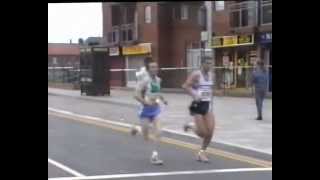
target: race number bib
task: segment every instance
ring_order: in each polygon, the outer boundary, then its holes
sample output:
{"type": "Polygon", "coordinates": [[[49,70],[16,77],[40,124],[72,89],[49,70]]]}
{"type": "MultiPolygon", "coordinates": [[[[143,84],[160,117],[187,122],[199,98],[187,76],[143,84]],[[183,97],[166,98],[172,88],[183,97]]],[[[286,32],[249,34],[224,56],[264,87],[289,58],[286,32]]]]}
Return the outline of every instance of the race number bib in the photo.
{"type": "Polygon", "coordinates": [[[210,101],[211,99],[212,93],[211,89],[202,89],[201,88],[200,93],[201,100],[206,101],[210,101]]]}

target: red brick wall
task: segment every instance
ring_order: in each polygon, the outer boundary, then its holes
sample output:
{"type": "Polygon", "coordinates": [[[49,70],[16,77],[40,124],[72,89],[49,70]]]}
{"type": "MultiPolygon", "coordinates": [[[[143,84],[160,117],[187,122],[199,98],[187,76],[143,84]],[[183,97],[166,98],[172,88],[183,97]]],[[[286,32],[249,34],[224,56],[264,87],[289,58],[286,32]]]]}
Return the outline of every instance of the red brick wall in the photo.
{"type": "Polygon", "coordinates": [[[155,61],[159,61],[158,53],[159,55],[158,48],[159,43],[158,40],[158,32],[159,34],[158,27],[158,19],[157,21],[158,6],[156,2],[140,2],[137,4],[138,18],[138,41],[141,43],[152,43],[152,56],[155,61]],[[151,23],[145,23],[145,7],[147,6],[150,5],[151,7],[151,12],[152,16],[151,23]]]}
{"type": "Polygon", "coordinates": [[[171,21],[172,19],[170,6],[166,5],[159,5],[158,10],[158,17],[159,37],[159,44],[158,48],[159,52],[159,65],[162,67],[168,67],[172,66],[173,62],[172,57],[171,59],[172,49],[172,36],[171,21]]]}
{"type": "MultiPolygon", "coordinates": [[[[188,20],[173,20],[172,5],[167,5],[165,6],[160,6],[159,9],[159,56],[161,60],[160,66],[165,67],[182,67],[187,66],[186,61],[186,49],[188,45],[192,42],[199,42],[200,38],[201,30],[195,17],[197,14],[197,8],[191,8],[194,10],[189,11],[189,15],[188,20]]],[[[162,71],[160,75],[165,79],[163,86],[166,87],[179,88],[183,82],[186,78],[186,71],[182,70],[168,70],[166,71],[162,71]]],[[[192,6],[196,6],[194,3],[192,6]]]]}
{"type": "Polygon", "coordinates": [[[106,3],[102,3],[103,17],[103,36],[106,37],[107,37],[107,33],[111,31],[112,27],[111,22],[111,3],[110,3],[104,2],[106,3]]]}
{"type": "Polygon", "coordinates": [[[220,36],[229,35],[230,33],[230,22],[229,15],[227,11],[228,10],[223,10],[225,11],[220,11],[216,12],[216,10],[213,14],[212,21],[212,26],[213,32],[214,32],[216,36],[220,36]]]}

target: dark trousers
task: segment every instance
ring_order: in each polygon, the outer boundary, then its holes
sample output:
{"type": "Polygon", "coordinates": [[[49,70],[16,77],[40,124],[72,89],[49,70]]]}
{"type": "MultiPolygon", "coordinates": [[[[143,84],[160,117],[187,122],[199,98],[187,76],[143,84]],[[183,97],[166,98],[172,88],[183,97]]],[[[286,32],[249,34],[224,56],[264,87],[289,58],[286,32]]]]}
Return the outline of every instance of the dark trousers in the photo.
{"type": "Polygon", "coordinates": [[[255,92],[255,97],[257,109],[258,115],[258,117],[262,117],[262,113],[263,101],[265,97],[266,93],[266,90],[262,90],[256,89],[255,92]]]}

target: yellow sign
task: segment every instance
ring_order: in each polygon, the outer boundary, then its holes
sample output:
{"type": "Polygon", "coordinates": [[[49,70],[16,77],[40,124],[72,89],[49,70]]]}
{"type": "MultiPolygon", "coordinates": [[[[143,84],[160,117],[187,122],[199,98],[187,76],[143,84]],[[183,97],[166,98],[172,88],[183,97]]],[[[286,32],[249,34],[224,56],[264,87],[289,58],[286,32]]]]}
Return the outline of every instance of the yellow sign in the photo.
{"type": "Polygon", "coordinates": [[[212,42],[211,48],[215,48],[230,47],[245,45],[250,45],[254,44],[254,35],[252,34],[250,35],[243,35],[227,36],[223,36],[213,37],[212,42]]]}
{"type": "Polygon", "coordinates": [[[236,45],[237,43],[237,36],[225,36],[223,39],[223,45],[229,46],[230,45],[236,45]]]}
{"type": "Polygon", "coordinates": [[[239,36],[238,37],[238,44],[242,44],[254,42],[253,41],[252,35],[241,35],[239,36]]]}
{"type": "Polygon", "coordinates": [[[139,44],[135,46],[123,47],[122,50],[122,54],[125,55],[129,55],[146,54],[151,53],[151,43],[142,43],[144,44],[139,44]]]}
{"type": "Polygon", "coordinates": [[[222,46],[223,44],[223,38],[213,38],[213,42],[212,40],[213,46],[217,47],[218,46],[222,46]]]}

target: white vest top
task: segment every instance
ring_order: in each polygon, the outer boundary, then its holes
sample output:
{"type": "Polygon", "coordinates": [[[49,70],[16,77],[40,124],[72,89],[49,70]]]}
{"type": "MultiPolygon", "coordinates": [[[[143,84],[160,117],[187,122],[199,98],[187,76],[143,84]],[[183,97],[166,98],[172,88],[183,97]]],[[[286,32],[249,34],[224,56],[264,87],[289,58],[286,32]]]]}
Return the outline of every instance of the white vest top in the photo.
{"type": "Polygon", "coordinates": [[[201,99],[201,101],[211,101],[213,90],[212,85],[213,87],[212,73],[210,72],[208,72],[208,80],[205,79],[201,71],[198,71],[198,72],[200,75],[199,81],[197,85],[196,85],[194,89],[195,91],[201,99]]]}

